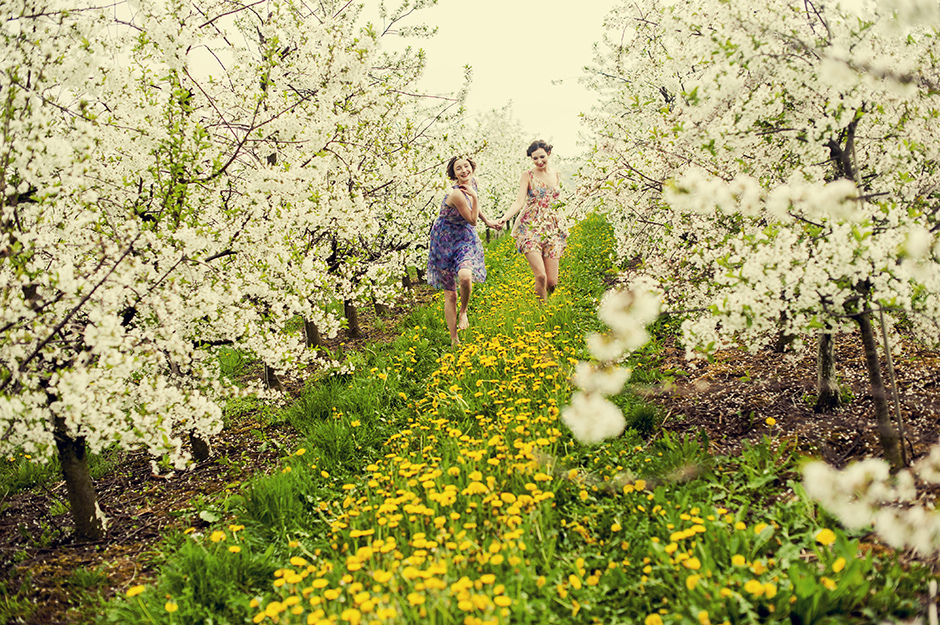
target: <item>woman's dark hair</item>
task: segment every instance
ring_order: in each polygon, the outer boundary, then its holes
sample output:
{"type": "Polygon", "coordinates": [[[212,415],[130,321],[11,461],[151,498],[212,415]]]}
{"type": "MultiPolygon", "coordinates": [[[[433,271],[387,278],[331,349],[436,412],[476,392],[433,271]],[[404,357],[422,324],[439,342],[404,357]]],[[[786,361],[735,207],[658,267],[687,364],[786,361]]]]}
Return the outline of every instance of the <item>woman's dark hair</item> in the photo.
{"type": "Polygon", "coordinates": [[[527,152],[527,156],[531,157],[533,153],[539,149],[544,149],[546,153],[550,154],[552,150],[552,146],[546,142],[540,139],[535,141],[528,147],[527,152]]]}
{"type": "Polygon", "coordinates": [[[473,171],[475,172],[476,164],[474,160],[468,156],[453,156],[449,161],[447,165],[446,172],[448,177],[452,180],[456,180],[456,175],[454,169],[455,165],[458,160],[467,160],[469,163],[473,171]]]}

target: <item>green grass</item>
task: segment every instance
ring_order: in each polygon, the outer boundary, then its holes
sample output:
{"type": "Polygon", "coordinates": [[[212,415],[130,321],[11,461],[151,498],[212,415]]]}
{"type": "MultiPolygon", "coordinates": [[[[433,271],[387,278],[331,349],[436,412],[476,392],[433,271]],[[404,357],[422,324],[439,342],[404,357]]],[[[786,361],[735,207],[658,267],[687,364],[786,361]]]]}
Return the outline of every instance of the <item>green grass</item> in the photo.
{"type": "MultiPolygon", "coordinates": [[[[51,461],[43,462],[38,462],[28,454],[21,453],[0,460],[0,500],[17,493],[41,486],[47,486],[61,479],[61,471],[58,459],[54,457],[51,461]]],[[[88,453],[89,473],[93,479],[100,479],[120,466],[125,456],[123,451],[115,447],[99,453],[88,453]]]]}
{"type": "MultiPolygon", "coordinates": [[[[861,534],[847,532],[806,497],[799,483],[799,457],[779,439],[768,438],[732,457],[712,456],[706,435],[680,436],[661,431],[662,415],[629,387],[612,399],[624,412],[629,427],[622,437],[589,447],[575,441],[557,417],[573,391],[568,380],[573,362],[586,357],[583,335],[602,329],[594,311],[610,272],[611,231],[599,218],[589,218],[573,234],[556,294],[542,305],[534,298],[528,267],[505,237],[487,246],[489,281],[474,288],[470,323],[460,349],[450,347],[441,300],[417,310],[400,326],[397,340],[355,353],[353,373],[311,379],[302,398],[277,417],[297,430],[300,442],[284,453],[276,472],[254,478],[216,510],[217,524],[208,530],[168,539],[162,574],[139,594],[110,604],[105,621],[127,623],[300,622],[331,622],[484,623],[752,623],[776,621],[803,623],[870,623],[915,617],[929,570],[916,565],[904,569],[892,556],[862,555],[861,534]],[[834,542],[816,540],[821,529],[832,529],[834,542]]],[[[679,319],[661,319],[652,330],[654,341],[629,359],[638,384],[656,383],[658,364],[664,338],[675,332],[679,319]]]]}
{"type": "Polygon", "coordinates": [[[8,581],[0,581],[0,625],[23,622],[39,607],[29,597],[28,586],[29,580],[22,581],[21,588],[13,589],[8,581]]]}

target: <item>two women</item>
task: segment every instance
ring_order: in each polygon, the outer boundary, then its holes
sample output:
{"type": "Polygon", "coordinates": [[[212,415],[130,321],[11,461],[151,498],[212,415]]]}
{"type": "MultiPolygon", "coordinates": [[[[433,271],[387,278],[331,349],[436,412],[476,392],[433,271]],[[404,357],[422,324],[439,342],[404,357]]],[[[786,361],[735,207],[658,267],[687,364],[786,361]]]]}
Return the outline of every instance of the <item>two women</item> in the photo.
{"type": "Polygon", "coordinates": [[[430,236],[428,266],[428,284],[445,292],[445,318],[453,345],[459,344],[458,331],[469,327],[467,311],[473,281],[482,282],[486,279],[483,249],[475,227],[478,218],[488,227],[497,229],[522,210],[512,232],[517,250],[525,256],[534,275],[536,293],[543,302],[558,284],[559,259],[565,250],[568,235],[560,210],[560,174],[547,163],[553,147],[539,139],[529,146],[527,152],[535,167],[521,174],[517,198],[504,215],[493,223],[480,210],[474,173],[477,165],[470,157],[453,157],[447,164],[447,175],[454,183],[443,201],[439,215],[433,224],[430,236]]]}

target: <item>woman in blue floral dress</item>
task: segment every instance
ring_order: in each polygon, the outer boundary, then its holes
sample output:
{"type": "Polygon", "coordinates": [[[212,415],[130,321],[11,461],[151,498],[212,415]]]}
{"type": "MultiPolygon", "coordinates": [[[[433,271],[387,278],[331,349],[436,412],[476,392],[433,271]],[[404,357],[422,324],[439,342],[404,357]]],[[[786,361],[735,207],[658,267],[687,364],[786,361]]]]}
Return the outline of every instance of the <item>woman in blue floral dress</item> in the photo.
{"type": "Polygon", "coordinates": [[[521,210],[523,211],[512,231],[518,252],[524,254],[534,275],[536,294],[544,301],[555,289],[558,282],[559,260],[565,250],[568,234],[561,209],[561,189],[559,172],[547,164],[553,147],[540,139],[530,145],[526,152],[536,167],[521,174],[517,197],[514,203],[496,223],[501,226],[521,210]]]}
{"type": "Polygon", "coordinates": [[[452,157],[447,166],[447,175],[454,182],[442,203],[441,210],[431,229],[427,270],[428,283],[435,288],[445,290],[445,317],[452,343],[459,344],[458,331],[469,327],[467,310],[473,282],[485,282],[486,276],[483,248],[475,227],[478,217],[488,226],[498,228],[497,224],[487,219],[480,210],[476,181],[473,175],[476,168],[475,162],[467,157],[452,157]],[[459,289],[459,310],[457,305],[459,289]]]}

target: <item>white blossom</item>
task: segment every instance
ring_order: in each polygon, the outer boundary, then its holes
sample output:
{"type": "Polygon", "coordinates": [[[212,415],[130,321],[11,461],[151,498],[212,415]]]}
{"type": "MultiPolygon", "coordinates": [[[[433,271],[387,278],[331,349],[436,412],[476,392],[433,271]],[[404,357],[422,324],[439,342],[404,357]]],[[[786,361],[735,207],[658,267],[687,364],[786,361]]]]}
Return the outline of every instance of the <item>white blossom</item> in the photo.
{"type": "Polygon", "coordinates": [[[617,407],[603,397],[618,394],[631,375],[631,370],[615,364],[648,341],[646,326],[658,317],[661,295],[641,281],[631,290],[616,290],[605,293],[598,307],[598,317],[611,328],[607,334],[590,333],[586,338],[587,348],[600,364],[581,362],[576,365],[573,383],[581,389],[574,394],[569,405],[563,410],[562,419],[579,441],[589,444],[620,435],[625,427],[625,420],[617,407]]]}
{"type": "Polygon", "coordinates": [[[625,419],[617,406],[613,404],[597,393],[591,393],[578,391],[573,394],[569,405],[562,410],[561,419],[569,428],[576,439],[585,444],[594,444],[620,435],[625,427],[625,419]]]}

